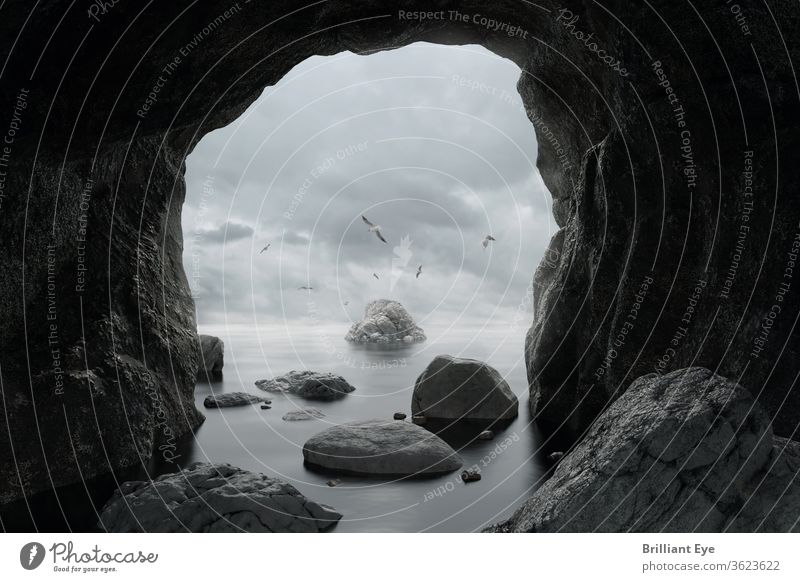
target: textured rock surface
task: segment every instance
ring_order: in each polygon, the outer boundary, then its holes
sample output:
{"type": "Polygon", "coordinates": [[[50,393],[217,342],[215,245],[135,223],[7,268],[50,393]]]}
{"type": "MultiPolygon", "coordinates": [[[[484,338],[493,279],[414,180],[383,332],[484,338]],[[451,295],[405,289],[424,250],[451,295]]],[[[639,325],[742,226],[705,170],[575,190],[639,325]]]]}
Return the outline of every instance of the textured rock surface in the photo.
{"type": "Polygon", "coordinates": [[[300,421],[317,419],[322,418],[325,416],[323,412],[315,408],[305,408],[301,410],[289,411],[283,415],[282,420],[287,421],[300,421]]]}
{"type": "Polygon", "coordinates": [[[203,379],[215,380],[222,377],[224,362],[224,342],[217,337],[208,335],[199,335],[199,339],[201,351],[200,365],[198,371],[198,378],[203,379]]]}
{"type": "Polygon", "coordinates": [[[307,399],[329,401],[341,398],[351,392],[355,391],[355,387],[349,384],[343,377],[330,373],[323,373],[308,371],[291,371],[286,374],[272,379],[259,380],[254,383],[258,388],[268,392],[275,393],[293,394],[307,399]]]}
{"type": "Polygon", "coordinates": [[[483,362],[471,359],[457,358],[447,355],[439,355],[429,364],[416,381],[412,397],[412,414],[425,416],[430,419],[494,421],[513,419],[518,415],[518,400],[506,382],[497,370],[483,362]]]}
{"type": "Polygon", "coordinates": [[[417,326],[408,312],[399,302],[385,299],[373,300],[366,306],[363,320],[352,325],[345,338],[346,341],[357,343],[409,343],[426,341],[426,337],[422,329],[417,326]]]}
{"type": "Polygon", "coordinates": [[[528,337],[526,356],[533,407],[540,421],[578,435],[628,383],[663,362],[663,372],[697,363],[743,381],[774,418],[775,434],[792,436],[800,417],[800,393],[792,384],[800,366],[797,336],[791,333],[798,313],[800,284],[781,289],[800,215],[795,194],[800,178],[798,155],[798,90],[790,63],[799,57],[796,43],[775,41],[800,37],[797,3],[752,4],[747,6],[748,38],[719,4],[654,1],[644,7],[622,0],[569,2],[570,16],[555,2],[417,0],[304,4],[289,0],[244,3],[230,14],[231,2],[153,3],[141,14],[137,3],[118,2],[97,22],[64,0],[5,2],[0,23],[0,52],[5,56],[0,96],[0,136],[17,120],[1,195],[0,358],[4,397],[0,404],[0,467],[0,503],[138,463],[143,455],[203,421],[191,398],[199,357],[192,302],[181,262],[180,214],[185,192],[183,160],[203,135],[236,119],[263,91],[308,56],[387,49],[419,41],[484,45],[524,69],[518,88],[538,139],[537,164],[553,197],[553,211],[560,228],[535,278],[536,322],[528,337]],[[459,19],[417,21],[396,17],[399,11],[454,9],[523,28],[525,39],[459,19]],[[227,10],[228,14],[181,63],[151,107],[142,107],[166,65],[227,10]],[[654,279],[622,346],[616,344],[646,277],[654,279]],[[625,69],[623,73],[605,65],[574,33],[588,34],[625,69]],[[700,277],[708,279],[687,327],[683,321],[700,277]],[[678,104],[669,101],[653,59],[659,59],[678,104]],[[670,345],[679,327],[687,330],[675,347],[670,345]],[[780,316],[769,317],[780,293],[780,316]],[[752,175],[744,157],[752,149],[752,175]],[[679,126],[674,109],[686,111],[679,126]]]}
{"type": "Polygon", "coordinates": [[[653,374],[640,378],[599,418],[579,445],[561,460],[554,474],[510,520],[492,528],[496,531],[576,531],[705,532],[800,531],[800,443],[773,437],[768,417],[746,389],[703,368],[691,368],[660,376],[653,374]]]}
{"type": "Polygon", "coordinates": [[[232,392],[228,393],[214,394],[206,396],[203,403],[205,408],[222,408],[242,406],[264,402],[268,402],[265,398],[243,392],[232,392]]]}
{"type": "Polygon", "coordinates": [[[437,436],[418,426],[402,421],[372,420],[368,421],[348,423],[327,429],[308,440],[303,447],[303,455],[307,464],[344,473],[377,476],[430,476],[454,471],[462,467],[462,460],[450,446],[437,436]]]}
{"type": "Polygon", "coordinates": [[[163,533],[168,532],[301,532],[310,533],[328,530],[343,516],[331,508],[309,500],[290,484],[260,474],[242,470],[226,464],[195,463],[182,472],[164,475],[153,481],[133,481],[124,483],[103,508],[98,526],[103,530],[116,533],[135,532],[163,533]]]}

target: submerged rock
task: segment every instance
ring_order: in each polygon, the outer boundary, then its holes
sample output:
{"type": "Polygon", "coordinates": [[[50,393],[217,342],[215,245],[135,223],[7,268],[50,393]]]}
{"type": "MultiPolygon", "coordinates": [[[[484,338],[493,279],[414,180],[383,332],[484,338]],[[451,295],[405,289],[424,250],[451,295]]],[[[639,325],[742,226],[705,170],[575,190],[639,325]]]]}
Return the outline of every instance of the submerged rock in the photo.
{"type": "Polygon", "coordinates": [[[328,401],[338,399],[355,390],[343,377],[330,373],[322,373],[310,371],[297,371],[293,370],[284,375],[269,379],[258,380],[254,383],[258,388],[267,392],[292,394],[309,399],[328,401]]]}
{"type": "Polygon", "coordinates": [[[214,394],[206,396],[203,403],[205,408],[222,408],[242,406],[252,404],[270,402],[262,397],[243,392],[233,392],[229,393],[214,394]]]}
{"type": "Polygon", "coordinates": [[[773,437],[769,418],[745,388],[704,368],[689,368],[660,376],[652,374],[639,378],[598,418],[582,441],[560,461],[551,478],[507,521],[492,527],[490,531],[665,532],[775,532],[800,531],[800,482],[795,478],[800,470],[800,443],[773,437]]]}
{"type": "Polygon", "coordinates": [[[315,408],[303,408],[305,409],[291,411],[284,414],[281,420],[288,421],[302,421],[322,418],[325,416],[323,412],[315,408]]]}
{"type": "Polygon", "coordinates": [[[426,337],[422,329],[417,326],[408,312],[399,302],[385,299],[373,300],[366,306],[364,319],[360,322],[353,324],[345,337],[346,341],[356,343],[412,343],[425,341],[426,337]]]}
{"type": "Polygon", "coordinates": [[[199,339],[201,350],[201,360],[198,371],[198,378],[202,380],[207,380],[211,381],[221,379],[224,365],[224,343],[220,338],[213,336],[200,334],[199,339]]]}
{"type": "Polygon", "coordinates": [[[117,533],[134,532],[318,532],[331,529],[343,516],[330,507],[309,500],[290,484],[261,474],[247,471],[225,464],[194,463],[181,472],[164,475],[153,481],[133,481],[123,483],[103,508],[98,525],[104,531],[117,533]]]}
{"type": "Polygon", "coordinates": [[[449,473],[462,467],[461,457],[442,439],[422,428],[403,421],[370,420],[365,422],[348,423],[325,430],[308,440],[303,447],[304,460],[310,465],[343,473],[387,477],[428,476],[449,473]]]}
{"type": "Polygon", "coordinates": [[[439,355],[432,361],[417,379],[412,398],[412,415],[424,415],[430,419],[491,421],[514,419],[518,413],[518,400],[498,371],[481,361],[470,359],[457,358],[447,355],[439,355]]]}

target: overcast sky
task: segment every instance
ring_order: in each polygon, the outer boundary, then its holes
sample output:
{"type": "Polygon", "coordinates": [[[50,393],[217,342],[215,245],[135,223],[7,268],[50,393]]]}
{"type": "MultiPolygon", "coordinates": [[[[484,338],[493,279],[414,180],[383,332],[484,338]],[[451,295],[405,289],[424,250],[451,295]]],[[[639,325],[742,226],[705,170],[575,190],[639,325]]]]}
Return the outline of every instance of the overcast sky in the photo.
{"type": "Polygon", "coordinates": [[[521,72],[516,65],[477,46],[448,47],[422,43],[365,57],[348,53],[306,60],[264,93],[236,122],[204,137],[187,161],[187,197],[183,214],[185,267],[196,302],[198,323],[272,323],[319,320],[325,322],[359,319],[369,299],[392,298],[404,304],[419,323],[450,321],[457,317],[474,322],[511,319],[521,306],[531,311],[526,295],[533,273],[555,228],[550,211],[551,199],[535,168],[536,144],[533,128],[526,118],[515,86],[521,72]],[[362,214],[381,226],[388,244],[381,243],[360,219],[362,214]],[[485,251],[480,243],[488,233],[498,240],[485,251]],[[306,285],[314,287],[310,293],[296,288],[306,285]],[[420,263],[422,275],[414,277],[420,263]],[[269,251],[258,253],[269,242],[269,251]]]}

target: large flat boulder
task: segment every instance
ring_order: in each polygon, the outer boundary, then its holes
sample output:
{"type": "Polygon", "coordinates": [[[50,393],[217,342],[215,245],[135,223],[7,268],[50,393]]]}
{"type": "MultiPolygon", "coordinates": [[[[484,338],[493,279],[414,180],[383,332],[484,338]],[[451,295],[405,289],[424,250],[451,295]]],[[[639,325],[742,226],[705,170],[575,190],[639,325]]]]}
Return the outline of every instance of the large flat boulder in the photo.
{"type": "Polygon", "coordinates": [[[284,375],[269,379],[258,380],[254,383],[259,389],[273,393],[293,394],[306,399],[328,401],[335,400],[343,397],[351,392],[355,391],[355,387],[350,384],[343,377],[330,373],[324,373],[309,371],[297,371],[293,370],[284,375]]]}
{"type": "Polygon", "coordinates": [[[508,521],[494,526],[490,531],[571,532],[713,532],[800,531],[800,443],[773,436],[769,418],[745,388],[704,368],[688,368],[660,376],[653,374],[637,379],[619,399],[596,420],[583,440],[563,458],[551,478],[508,521]]]}
{"type": "Polygon", "coordinates": [[[356,343],[412,343],[425,341],[426,337],[422,329],[418,327],[409,313],[399,302],[385,299],[373,300],[366,306],[363,320],[353,324],[345,337],[346,341],[356,343]]]}
{"type": "Polygon", "coordinates": [[[201,359],[198,371],[198,376],[200,379],[219,380],[222,376],[224,361],[224,342],[219,338],[214,336],[200,334],[199,339],[201,350],[201,359]]]}
{"type": "Polygon", "coordinates": [[[312,466],[347,474],[393,477],[419,477],[443,474],[458,470],[462,465],[462,459],[444,440],[419,426],[401,421],[371,420],[344,424],[327,429],[308,440],[303,447],[303,453],[306,463],[312,466]]]}
{"type": "Polygon", "coordinates": [[[484,362],[472,359],[455,358],[448,355],[439,355],[431,362],[417,379],[412,398],[412,415],[435,419],[490,421],[514,419],[518,414],[518,399],[499,372],[484,362]]]}
{"type": "Polygon", "coordinates": [[[123,483],[103,508],[98,526],[108,532],[148,532],[152,533],[175,532],[318,532],[330,529],[341,519],[342,515],[331,508],[309,500],[290,484],[261,474],[247,471],[225,464],[195,463],[178,473],[164,475],[153,481],[134,481],[123,483]]]}

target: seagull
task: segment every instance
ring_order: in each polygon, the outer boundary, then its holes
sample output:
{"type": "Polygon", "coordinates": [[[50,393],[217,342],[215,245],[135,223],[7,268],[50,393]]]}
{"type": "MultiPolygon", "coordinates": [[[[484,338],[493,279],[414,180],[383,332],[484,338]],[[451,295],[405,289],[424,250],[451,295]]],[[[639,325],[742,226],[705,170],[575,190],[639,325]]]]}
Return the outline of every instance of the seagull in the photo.
{"type": "Polygon", "coordinates": [[[496,239],[490,235],[488,235],[482,240],[482,245],[484,249],[488,247],[490,241],[495,241],[496,239]]]}
{"type": "Polygon", "coordinates": [[[375,273],[373,273],[373,276],[374,278],[379,280],[379,276],[375,273]]]}
{"type": "Polygon", "coordinates": [[[420,265],[416,273],[416,278],[418,279],[422,271],[422,265],[420,265]]]}
{"type": "Polygon", "coordinates": [[[271,245],[271,243],[269,243],[261,250],[259,254],[261,254],[269,249],[271,245]]]}
{"type": "Polygon", "coordinates": [[[302,286],[298,287],[298,290],[309,290],[307,291],[313,290],[313,287],[309,286],[302,286]]]}
{"type": "Polygon", "coordinates": [[[376,235],[382,242],[387,243],[386,239],[382,236],[381,231],[381,227],[370,222],[366,217],[362,215],[361,217],[365,224],[367,224],[369,228],[368,229],[369,232],[374,232],[376,235]]]}

